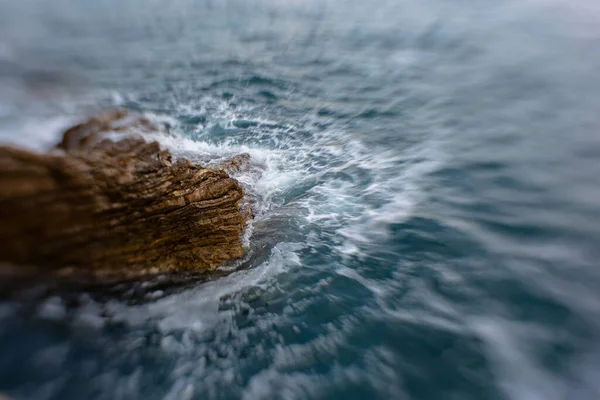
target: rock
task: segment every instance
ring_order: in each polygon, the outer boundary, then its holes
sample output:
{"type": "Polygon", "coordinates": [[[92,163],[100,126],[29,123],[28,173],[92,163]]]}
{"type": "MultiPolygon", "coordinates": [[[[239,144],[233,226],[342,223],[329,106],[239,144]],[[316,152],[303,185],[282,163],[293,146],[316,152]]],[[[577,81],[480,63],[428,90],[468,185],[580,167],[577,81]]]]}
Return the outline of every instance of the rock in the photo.
{"type": "Polygon", "coordinates": [[[248,171],[251,167],[251,159],[249,153],[243,153],[222,162],[214,168],[225,171],[229,174],[233,174],[248,171]]]}
{"type": "Polygon", "coordinates": [[[173,272],[211,271],[227,261],[244,256],[241,238],[249,213],[242,210],[243,188],[225,172],[250,161],[247,154],[220,169],[204,168],[183,159],[173,162],[171,154],[154,142],[148,143],[141,137],[129,137],[131,133],[149,132],[160,128],[146,119],[118,110],[89,120],[66,131],[57,153],[41,154],[6,146],[0,148],[0,265],[10,266],[9,270],[41,271],[55,277],[80,277],[94,281],[120,281],[173,272]],[[119,138],[113,134],[128,134],[119,138]]]}
{"type": "Polygon", "coordinates": [[[119,133],[140,134],[164,130],[162,127],[141,116],[129,113],[126,109],[117,109],[91,118],[84,122],[76,125],[64,132],[62,141],[56,146],[67,152],[75,150],[78,151],[92,147],[100,141],[106,138],[109,133],[119,133]]]}

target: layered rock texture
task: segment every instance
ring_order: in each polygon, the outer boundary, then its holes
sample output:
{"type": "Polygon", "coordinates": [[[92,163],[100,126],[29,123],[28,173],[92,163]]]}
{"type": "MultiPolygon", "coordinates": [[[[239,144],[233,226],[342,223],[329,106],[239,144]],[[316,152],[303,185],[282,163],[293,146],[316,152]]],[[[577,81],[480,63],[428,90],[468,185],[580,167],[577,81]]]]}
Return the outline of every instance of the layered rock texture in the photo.
{"type": "Polygon", "coordinates": [[[216,168],[205,168],[182,159],[173,162],[171,154],[156,142],[145,142],[143,134],[162,129],[146,119],[118,110],[89,120],[66,131],[58,148],[44,155],[8,146],[0,148],[0,262],[5,268],[42,271],[58,277],[81,276],[97,280],[117,281],[176,271],[184,272],[213,270],[227,261],[244,256],[241,238],[249,214],[241,204],[245,193],[239,183],[228,175],[227,171],[237,171],[249,163],[249,155],[240,155],[216,168]]]}

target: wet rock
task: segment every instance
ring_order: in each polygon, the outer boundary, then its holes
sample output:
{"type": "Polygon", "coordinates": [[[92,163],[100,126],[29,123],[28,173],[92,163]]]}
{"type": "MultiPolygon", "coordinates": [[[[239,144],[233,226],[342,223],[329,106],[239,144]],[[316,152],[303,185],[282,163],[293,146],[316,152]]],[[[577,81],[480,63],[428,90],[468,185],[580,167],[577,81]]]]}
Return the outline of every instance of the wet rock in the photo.
{"type": "Polygon", "coordinates": [[[141,134],[162,128],[144,118],[118,110],[91,119],[66,131],[58,148],[63,151],[41,154],[6,146],[0,148],[0,269],[44,273],[54,277],[81,278],[93,281],[117,281],[177,272],[204,272],[213,270],[227,261],[244,256],[241,238],[249,214],[242,210],[243,188],[226,172],[241,169],[250,158],[247,154],[241,155],[219,168],[203,168],[184,159],[173,161],[171,154],[156,142],[147,143],[141,134]]]}
{"type": "Polygon", "coordinates": [[[228,174],[232,174],[244,172],[248,171],[252,167],[251,160],[251,156],[247,153],[243,153],[236,156],[226,160],[217,165],[215,168],[227,172],[228,174]]]}

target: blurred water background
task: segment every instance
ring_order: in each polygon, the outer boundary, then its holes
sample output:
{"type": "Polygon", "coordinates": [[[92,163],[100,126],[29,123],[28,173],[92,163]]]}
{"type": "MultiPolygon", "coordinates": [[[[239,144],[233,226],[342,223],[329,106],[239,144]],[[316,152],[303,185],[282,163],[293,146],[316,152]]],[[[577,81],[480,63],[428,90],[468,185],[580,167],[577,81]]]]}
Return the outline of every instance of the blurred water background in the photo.
{"type": "Polygon", "coordinates": [[[0,5],[0,141],[40,150],[56,142],[61,129],[91,113],[118,106],[138,111],[170,127],[171,134],[155,138],[178,155],[199,160],[204,154],[232,155],[248,151],[264,174],[238,177],[258,202],[257,216],[250,227],[248,267],[226,277],[165,296],[161,291],[147,293],[148,301],[132,304],[116,298],[101,302],[82,293],[75,307],[59,296],[39,302],[0,302],[0,391],[16,399],[485,399],[547,400],[600,398],[600,58],[600,3],[593,0],[373,0],[223,0],[53,0],[1,0],[0,5]]]}

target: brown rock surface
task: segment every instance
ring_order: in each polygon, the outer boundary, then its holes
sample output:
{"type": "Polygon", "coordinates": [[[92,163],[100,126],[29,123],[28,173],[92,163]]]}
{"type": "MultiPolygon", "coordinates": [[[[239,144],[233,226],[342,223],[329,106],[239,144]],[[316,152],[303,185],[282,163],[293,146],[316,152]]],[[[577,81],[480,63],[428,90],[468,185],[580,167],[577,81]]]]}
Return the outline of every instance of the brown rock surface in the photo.
{"type": "Polygon", "coordinates": [[[142,138],[126,136],[116,139],[113,134],[149,131],[159,129],[146,119],[119,110],[89,120],[66,131],[58,147],[64,151],[42,154],[5,146],[0,148],[0,263],[10,267],[21,266],[50,273],[55,276],[84,276],[99,280],[121,280],[176,271],[187,272],[213,270],[226,261],[244,256],[241,238],[247,216],[241,206],[244,193],[242,187],[224,171],[250,161],[247,155],[239,157],[221,169],[204,168],[182,159],[173,163],[170,152],[161,149],[157,142],[146,143],[142,138]]]}

